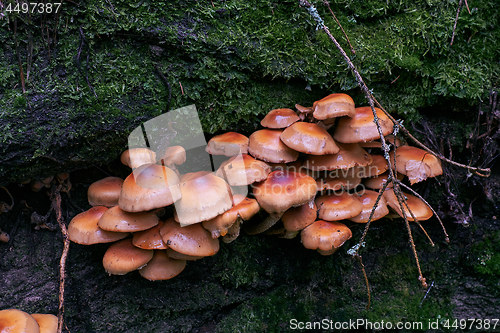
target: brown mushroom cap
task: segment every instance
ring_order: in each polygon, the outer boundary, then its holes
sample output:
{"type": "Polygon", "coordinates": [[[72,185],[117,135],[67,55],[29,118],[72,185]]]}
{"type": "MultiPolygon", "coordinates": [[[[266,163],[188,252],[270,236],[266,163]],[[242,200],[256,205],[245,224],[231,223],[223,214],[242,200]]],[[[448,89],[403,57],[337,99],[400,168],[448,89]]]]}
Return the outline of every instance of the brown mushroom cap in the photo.
{"type": "Polygon", "coordinates": [[[107,207],[101,206],[91,207],[90,209],[75,216],[70,222],[68,226],[68,236],[70,240],[76,243],[84,245],[90,245],[100,243],[107,243],[116,241],[125,238],[129,233],[114,232],[102,230],[98,225],[99,220],[108,209],[107,207]]]}
{"type": "Polygon", "coordinates": [[[362,178],[374,177],[379,175],[383,173],[388,170],[388,167],[387,162],[384,157],[385,156],[379,155],[375,155],[371,154],[372,159],[372,163],[366,166],[360,166],[356,167],[356,171],[359,177],[362,178]]]}
{"type": "Polygon", "coordinates": [[[49,314],[31,314],[31,316],[35,319],[39,326],[39,329],[40,333],[55,333],[57,332],[58,324],[58,319],[55,315],[49,314]]]}
{"type": "MultiPolygon", "coordinates": [[[[424,180],[429,177],[434,177],[442,174],[442,169],[440,160],[435,156],[422,149],[410,146],[402,146],[396,149],[396,168],[397,172],[408,176],[411,184],[413,184],[424,180]]],[[[390,154],[391,161],[394,161],[394,150],[390,154]]]]}
{"type": "MultiPolygon", "coordinates": [[[[406,198],[406,202],[411,211],[415,217],[419,221],[424,221],[430,219],[433,215],[432,210],[419,198],[413,195],[402,192],[406,198]]],[[[388,205],[400,216],[403,216],[398,200],[395,194],[393,189],[387,189],[383,195],[386,200],[388,205]]],[[[407,208],[403,203],[403,205],[405,214],[409,222],[414,220],[407,208]]]]}
{"type": "Polygon", "coordinates": [[[170,258],[165,251],[154,251],[153,257],[149,263],[145,266],[139,270],[139,274],[143,277],[150,281],[167,280],[172,278],[176,276],[181,273],[184,269],[186,265],[186,260],[178,260],[170,258]]]}
{"type": "Polygon", "coordinates": [[[355,113],[355,104],[353,100],[349,95],[341,93],[335,93],[327,96],[322,99],[317,101],[313,103],[313,115],[315,119],[322,120],[338,117],[344,116],[353,117],[355,113]]]}
{"type": "Polygon", "coordinates": [[[88,189],[88,201],[91,206],[101,206],[112,207],[117,205],[120,194],[123,181],[121,178],[115,177],[106,177],[91,184],[88,189]]]}
{"type": "Polygon", "coordinates": [[[313,112],[313,108],[311,107],[306,107],[299,104],[295,104],[295,107],[300,114],[308,114],[313,112]]]}
{"type": "Polygon", "coordinates": [[[285,128],[298,121],[299,121],[299,116],[292,109],[286,108],[282,108],[280,109],[276,109],[272,110],[262,119],[261,124],[262,126],[267,128],[278,129],[285,128]]]}
{"type": "Polygon", "coordinates": [[[222,213],[232,208],[231,193],[229,186],[223,179],[216,176],[213,173],[203,172],[188,173],[181,177],[180,189],[183,197],[175,204],[177,220],[183,225],[187,225],[196,223],[213,218],[222,213]]]}
{"type": "Polygon", "coordinates": [[[348,169],[357,166],[364,166],[369,165],[372,161],[372,156],[357,144],[339,144],[340,152],[333,154],[318,156],[310,156],[304,161],[303,166],[308,169],[316,171],[320,171],[340,169],[348,169]]]}
{"type": "MultiPolygon", "coordinates": [[[[340,118],[333,136],[337,142],[348,143],[356,143],[370,141],[379,138],[379,133],[376,125],[374,122],[374,116],[371,107],[357,107],[354,117],[344,117],[340,118]]],[[[394,124],[385,114],[381,109],[375,108],[381,129],[384,136],[392,133],[394,124]]]]}
{"type": "MultiPolygon", "coordinates": [[[[359,215],[348,219],[354,222],[361,223],[367,223],[371,213],[373,207],[378,196],[378,192],[373,191],[369,190],[365,190],[363,194],[359,198],[359,199],[363,206],[362,211],[359,215]]],[[[380,219],[390,213],[389,212],[385,198],[382,195],[375,210],[371,221],[375,221],[380,219]]]]}
{"type": "Polygon", "coordinates": [[[185,163],[186,159],[186,153],[185,149],[181,146],[171,146],[166,148],[164,153],[163,155],[159,157],[158,161],[163,163],[163,165],[181,165],[185,163]]]}
{"type": "Polygon", "coordinates": [[[323,171],[321,172],[315,171],[319,174],[316,178],[317,185],[318,187],[318,191],[330,190],[334,191],[347,190],[353,189],[361,183],[361,178],[357,175],[357,171],[356,167],[348,169],[338,169],[327,171],[323,171]]]}
{"type": "Polygon", "coordinates": [[[128,212],[138,212],[145,211],[170,205],[179,199],[181,195],[178,184],[179,180],[177,174],[169,168],[160,165],[152,164],[143,165],[133,171],[124,181],[120,195],[119,202],[120,208],[128,212]]]}
{"type": "Polygon", "coordinates": [[[150,250],[156,250],[167,249],[167,245],[164,243],[162,238],[160,234],[160,229],[163,227],[164,223],[163,221],[159,221],[159,223],[155,226],[150,229],[139,232],[133,234],[133,239],[132,241],[133,245],[139,248],[150,250]]]}
{"type": "Polygon", "coordinates": [[[39,333],[39,327],[37,323],[34,318],[27,313],[16,309],[7,309],[0,311],[0,332],[5,333],[39,333]]]}
{"type": "Polygon", "coordinates": [[[280,139],[281,130],[277,130],[263,129],[264,130],[259,130],[250,135],[249,140],[248,153],[255,157],[266,162],[279,163],[288,163],[297,160],[299,153],[285,145],[280,139]]]}
{"type": "Polygon", "coordinates": [[[323,128],[314,123],[300,122],[296,122],[283,131],[280,136],[282,142],[290,148],[300,152],[315,155],[319,155],[334,154],[339,152],[339,148],[329,133],[323,128]]]}
{"type": "Polygon", "coordinates": [[[317,207],[313,199],[307,203],[300,206],[291,208],[286,211],[281,218],[283,223],[284,228],[288,231],[298,231],[303,229],[316,221],[317,215],[317,207]]]}
{"type": "Polygon", "coordinates": [[[323,220],[330,221],[337,221],[354,217],[361,213],[363,206],[356,195],[350,194],[346,191],[341,193],[335,193],[326,195],[322,195],[316,198],[316,204],[319,210],[318,213],[318,217],[323,220]]]}
{"type": "Polygon", "coordinates": [[[169,219],[170,223],[166,222],[163,228],[159,229],[164,242],[171,248],[177,252],[192,256],[211,256],[217,253],[219,249],[219,243],[218,239],[213,239],[208,231],[205,230],[200,223],[190,225],[182,227],[177,223],[172,223],[172,219],[169,219]]]}
{"type": "Polygon", "coordinates": [[[253,193],[261,207],[269,213],[282,213],[294,206],[298,206],[309,202],[315,195],[317,191],[315,180],[311,177],[301,173],[290,171],[275,171],[269,174],[266,180],[253,186],[254,190],[253,193]]]}
{"type": "Polygon", "coordinates": [[[217,238],[221,236],[225,236],[227,234],[228,230],[236,221],[238,217],[245,221],[248,220],[259,211],[260,207],[255,199],[250,199],[236,193],[233,197],[234,206],[231,209],[223,213],[212,219],[202,222],[202,226],[207,230],[211,232],[213,238],[217,238]]]}
{"type": "Polygon", "coordinates": [[[216,175],[224,179],[232,186],[244,186],[266,179],[268,174],[271,172],[271,168],[267,163],[255,159],[247,154],[242,154],[233,157],[222,163],[217,171],[216,175]]]}
{"type": "Polygon", "coordinates": [[[132,148],[124,151],[121,155],[120,159],[123,164],[133,169],[140,167],[141,165],[155,163],[156,161],[156,153],[148,148],[132,148]]]}
{"type": "Polygon", "coordinates": [[[158,224],[159,218],[154,212],[146,212],[132,213],[123,211],[118,205],[109,209],[103,214],[98,223],[98,226],[103,230],[119,232],[134,232],[146,230],[151,228],[158,224]]]}
{"type": "Polygon", "coordinates": [[[108,274],[119,275],[123,275],[129,272],[139,269],[147,264],[152,259],[154,251],[141,249],[132,245],[132,239],[125,239],[111,245],[103,256],[103,266],[108,274]]]}
{"type": "Polygon", "coordinates": [[[217,155],[232,156],[237,155],[241,153],[248,153],[249,138],[239,133],[233,132],[228,132],[223,134],[215,136],[209,140],[206,149],[207,152],[212,155],[217,155]]]}
{"type": "Polygon", "coordinates": [[[301,231],[301,240],[305,248],[309,249],[316,250],[323,255],[328,255],[332,254],[348,240],[352,237],[352,231],[345,225],[338,222],[329,222],[321,220],[318,220],[301,231]]]}

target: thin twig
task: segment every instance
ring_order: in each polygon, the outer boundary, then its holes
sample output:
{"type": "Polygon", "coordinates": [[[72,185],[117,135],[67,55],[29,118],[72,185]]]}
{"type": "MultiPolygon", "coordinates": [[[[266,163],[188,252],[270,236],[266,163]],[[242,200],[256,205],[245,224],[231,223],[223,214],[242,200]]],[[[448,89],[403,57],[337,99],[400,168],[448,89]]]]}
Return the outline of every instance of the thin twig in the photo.
{"type": "Polygon", "coordinates": [[[60,196],[61,185],[57,185],[59,186],[53,187],[52,194],[52,202],[53,208],[56,213],[56,218],[62,233],[63,239],[63,249],[60,260],[59,269],[59,295],[58,318],[58,328],[57,332],[60,333],[62,332],[64,325],[64,292],[65,288],[66,268],[66,261],[69,250],[70,241],[69,240],[67,228],[65,224],[62,216],[61,201],[61,194],[60,196]]]}
{"type": "Polygon", "coordinates": [[[362,261],[362,257],[358,254],[356,254],[355,257],[360,265],[365,282],[367,290],[367,302],[366,309],[369,309],[370,307],[371,301],[371,297],[370,286],[366,272],[365,267],[362,261]]]}
{"type": "Polygon", "coordinates": [[[329,2],[327,0],[323,0],[324,5],[327,6],[327,7],[332,15],[338,26],[339,26],[343,33],[348,43],[352,53],[354,54],[356,53],[355,50],[352,45],[348,36],[344,30],[341,24],[334,13],[330,6],[329,2]]]}
{"type": "Polygon", "coordinates": [[[460,0],[458,6],[455,20],[453,28],[452,36],[451,39],[450,46],[452,46],[454,41],[455,33],[457,25],[460,12],[463,4],[463,0],[460,0]]]}

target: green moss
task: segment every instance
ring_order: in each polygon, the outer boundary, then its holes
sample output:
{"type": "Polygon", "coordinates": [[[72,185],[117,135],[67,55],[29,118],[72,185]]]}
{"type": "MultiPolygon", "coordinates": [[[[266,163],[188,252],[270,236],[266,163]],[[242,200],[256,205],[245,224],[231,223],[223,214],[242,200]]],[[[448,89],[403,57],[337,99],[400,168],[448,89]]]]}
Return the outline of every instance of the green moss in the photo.
{"type": "Polygon", "coordinates": [[[472,246],[471,252],[468,257],[475,272],[497,281],[500,276],[500,232],[499,231],[487,236],[485,240],[477,243],[472,246]]]}

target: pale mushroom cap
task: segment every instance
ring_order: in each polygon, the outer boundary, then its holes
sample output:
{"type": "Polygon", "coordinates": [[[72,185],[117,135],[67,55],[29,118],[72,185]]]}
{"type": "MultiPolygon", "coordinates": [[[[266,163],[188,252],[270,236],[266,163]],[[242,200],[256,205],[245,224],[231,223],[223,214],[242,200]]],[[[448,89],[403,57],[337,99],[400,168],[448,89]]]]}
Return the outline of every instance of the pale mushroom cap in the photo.
{"type": "Polygon", "coordinates": [[[216,174],[227,181],[232,186],[242,186],[252,184],[252,183],[264,180],[271,171],[271,167],[266,163],[255,159],[246,153],[241,155],[237,155],[222,163],[216,174]]]}
{"type": "MultiPolygon", "coordinates": [[[[442,174],[441,161],[435,156],[422,149],[410,146],[402,146],[396,149],[396,168],[397,172],[408,176],[411,184],[413,184],[424,180],[429,177],[434,177],[442,174]]],[[[390,154],[391,161],[394,161],[394,150],[390,154]]]]}
{"type": "Polygon", "coordinates": [[[132,245],[132,239],[125,239],[111,245],[103,256],[103,264],[104,268],[108,274],[119,275],[123,275],[127,273],[141,268],[147,264],[152,259],[154,251],[141,249],[132,245]]]}
{"type": "Polygon", "coordinates": [[[262,126],[267,128],[278,129],[285,128],[298,121],[299,121],[299,116],[292,109],[286,108],[282,108],[280,109],[276,109],[272,110],[262,119],[261,124],[262,126]]]}
{"type": "Polygon", "coordinates": [[[160,231],[161,227],[163,227],[164,223],[163,221],[159,221],[159,223],[155,226],[150,229],[139,232],[133,234],[133,238],[132,241],[133,245],[139,248],[150,250],[156,250],[167,249],[167,245],[163,241],[162,236],[161,238],[160,231]]]}
{"type": "Polygon", "coordinates": [[[299,153],[285,145],[280,138],[282,131],[280,130],[262,129],[264,130],[259,130],[250,135],[248,151],[254,157],[266,162],[279,163],[288,163],[297,160],[299,153]]]}
{"type": "Polygon", "coordinates": [[[114,232],[102,230],[98,225],[99,220],[108,209],[107,207],[101,206],[91,207],[90,209],[75,216],[70,222],[68,226],[68,236],[70,240],[76,243],[84,245],[90,245],[100,243],[107,243],[116,241],[125,238],[129,233],[114,232]]]}
{"type": "Polygon", "coordinates": [[[328,171],[326,176],[322,176],[315,180],[317,181],[318,191],[329,190],[338,191],[343,189],[348,190],[353,189],[361,183],[361,178],[357,174],[356,167],[349,169],[339,169],[328,171]]]}
{"type": "Polygon", "coordinates": [[[146,230],[151,228],[158,224],[159,218],[154,212],[144,212],[132,213],[123,211],[118,205],[109,209],[103,214],[98,223],[99,227],[104,230],[118,232],[134,232],[146,230]]]}
{"type": "Polygon", "coordinates": [[[304,174],[290,171],[275,171],[269,174],[266,180],[253,186],[253,193],[260,206],[269,213],[282,213],[294,206],[298,206],[307,203],[316,195],[317,190],[315,180],[311,177],[304,174]]]}
{"type": "MultiPolygon", "coordinates": [[[[419,198],[413,195],[405,193],[401,193],[406,197],[406,201],[408,206],[417,220],[420,221],[424,221],[430,219],[433,215],[432,210],[419,198]]],[[[393,189],[387,189],[383,195],[387,202],[387,203],[398,215],[403,216],[399,203],[393,189]]],[[[414,220],[407,208],[403,203],[403,205],[405,214],[409,222],[414,220]]]]}
{"type": "MultiPolygon", "coordinates": [[[[369,190],[365,190],[363,194],[359,198],[359,199],[363,206],[362,211],[359,215],[348,219],[357,223],[367,223],[374,205],[378,196],[378,192],[373,191],[369,190]]],[[[375,221],[380,219],[389,214],[389,212],[385,198],[382,195],[373,214],[371,221],[375,221]]]]}
{"type": "Polygon", "coordinates": [[[33,317],[27,313],[16,309],[8,309],[0,311],[0,332],[5,333],[40,333],[39,326],[33,317]]]}
{"type": "Polygon", "coordinates": [[[341,194],[336,193],[320,196],[316,198],[316,204],[319,210],[318,215],[319,218],[327,221],[337,221],[354,217],[361,213],[363,206],[357,196],[346,192],[339,193],[341,194]]]}
{"type": "Polygon", "coordinates": [[[315,155],[319,155],[334,154],[339,152],[339,148],[329,133],[323,128],[314,123],[300,122],[296,122],[287,128],[281,133],[280,137],[283,143],[290,148],[303,153],[315,155]]]}
{"type": "Polygon", "coordinates": [[[178,260],[170,258],[165,251],[155,251],[153,257],[149,263],[144,267],[139,270],[139,274],[146,279],[151,281],[166,280],[170,279],[180,274],[184,269],[186,265],[186,260],[178,260]]]}
{"type": "Polygon", "coordinates": [[[318,156],[310,156],[304,161],[303,166],[311,170],[318,171],[341,169],[348,169],[357,166],[364,166],[369,165],[372,161],[372,156],[357,144],[339,144],[340,152],[333,154],[318,156]]]}
{"type": "Polygon", "coordinates": [[[31,316],[35,319],[39,326],[39,329],[40,333],[55,333],[57,332],[58,324],[58,319],[55,315],[51,314],[31,314],[31,316]]]}
{"type": "Polygon", "coordinates": [[[322,120],[338,117],[345,116],[353,117],[355,113],[355,104],[353,100],[349,95],[342,93],[335,93],[327,96],[322,99],[317,101],[313,103],[313,115],[315,119],[322,120]]]}
{"type": "Polygon", "coordinates": [[[141,166],[132,172],[124,181],[120,195],[119,202],[120,208],[128,212],[139,212],[167,206],[180,199],[181,195],[179,188],[179,179],[176,173],[170,169],[161,165],[151,164],[141,166]]]}
{"type": "Polygon", "coordinates": [[[165,223],[164,227],[160,229],[163,240],[167,245],[170,248],[180,253],[192,256],[211,256],[217,253],[219,249],[219,243],[218,239],[213,239],[208,231],[205,230],[200,223],[194,224],[188,226],[182,227],[177,223],[172,223],[172,219],[169,219],[170,223],[165,223]]]}
{"type": "Polygon", "coordinates": [[[228,185],[222,178],[218,177],[211,173],[203,172],[198,172],[194,173],[189,173],[182,176],[180,186],[182,197],[176,204],[176,215],[179,222],[183,225],[187,225],[196,223],[213,218],[222,213],[228,210],[232,207],[231,196],[231,191],[228,185]]]}
{"type": "Polygon", "coordinates": [[[288,231],[298,231],[303,229],[316,221],[317,215],[317,207],[313,199],[310,201],[300,206],[291,208],[286,211],[281,218],[284,228],[288,231]]]}
{"type": "Polygon", "coordinates": [[[163,162],[164,165],[182,165],[186,160],[186,153],[185,149],[181,146],[171,146],[166,148],[164,154],[158,158],[159,162],[163,162]]]}
{"type": "Polygon", "coordinates": [[[106,177],[91,184],[88,189],[88,201],[91,206],[101,206],[112,207],[117,205],[120,194],[123,181],[121,178],[115,177],[106,177]]]}
{"type": "Polygon", "coordinates": [[[156,153],[148,148],[132,148],[124,151],[121,155],[120,159],[123,164],[133,169],[140,167],[142,165],[147,164],[156,163],[156,153]]]}
{"type": "Polygon", "coordinates": [[[375,155],[371,154],[372,159],[372,163],[366,166],[360,166],[356,167],[356,171],[359,177],[362,178],[374,177],[379,175],[383,173],[388,170],[388,166],[387,162],[384,157],[385,156],[379,155],[375,155]]]}
{"type": "Polygon", "coordinates": [[[248,153],[249,138],[239,133],[233,132],[228,132],[223,134],[215,136],[209,140],[206,149],[207,152],[212,155],[217,155],[232,156],[237,155],[241,153],[248,153]]]}
{"type": "MultiPolygon", "coordinates": [[[[371,141],[379,138],[379,133],[376,125],[374,122],[374,116],[371,107],[357,107],[354,117],[344,117],[340,118],[333,137],[336,141],[344,143],[355,143],[371,141]]],[[[385,114],[381,109],[375,108],[381,129],[384,136],[392,133],[394,124],[385,114]]]]}
{"type": "Polygon", "coordinates": [[[334,252],[352,237],[352,232],[347,226],[339,222],[329,222],[321,220],[318,220],[301,231],[301,240],[305,248],[314,250],[318,250],[319,253],[323,255],[328,255],[334,252]]]}
{"type": "Polygon", "coordinates": [[[207,230],[211,232],[213,238],[217,238],[221,236],[225,236],[227,234],[228,230],[236,221],[239,217],[243,220],[248,220],[259,211],[260,208],[256,200],[244,197],[241,195],[237,194],[232,198],[235,203],[232,208],[225,212],[219,215],[212,219],[202,222],[202,226],[207,230]]]}

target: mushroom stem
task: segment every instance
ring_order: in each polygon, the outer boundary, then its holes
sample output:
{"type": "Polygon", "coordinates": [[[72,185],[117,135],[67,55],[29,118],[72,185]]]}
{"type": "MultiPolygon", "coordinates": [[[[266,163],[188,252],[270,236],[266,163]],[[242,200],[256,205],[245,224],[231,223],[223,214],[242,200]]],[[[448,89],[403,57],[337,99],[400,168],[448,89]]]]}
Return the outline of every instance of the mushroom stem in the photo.
{"type": "Polygon", "coordinates": [[[280,212],[278,213],[270,213],[262,222],[249,226],[245,231],[250,235],[254,235],[262,233],[270,228],[279,221],[284,212],[280,212]]]}
{"type": "Polygon", "coordinates": [[[224,235],[222,239],[224,243],[230,243],[234,241],[239,235],[240,234],[241,224],[244,221],[239,216],[236,221],[234,223],[228,230],[226,235],[224,235]]]}

